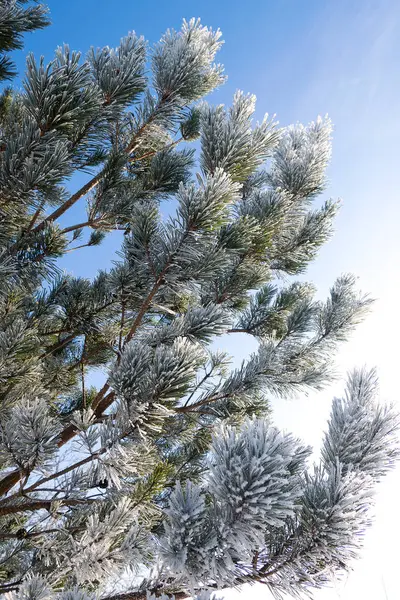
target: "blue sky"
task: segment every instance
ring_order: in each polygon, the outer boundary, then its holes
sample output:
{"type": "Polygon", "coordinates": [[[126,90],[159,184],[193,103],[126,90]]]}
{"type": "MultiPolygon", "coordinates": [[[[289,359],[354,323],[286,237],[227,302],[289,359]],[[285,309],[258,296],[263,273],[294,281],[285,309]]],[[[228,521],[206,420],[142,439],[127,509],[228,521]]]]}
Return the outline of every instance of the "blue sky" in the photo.
{"type": "MultiPolygon", "coordinates": [[[[344,272],[359,274],[361,288],[377,299],[373,313],[341,351],[337,363],[340,376],[353,366],[366,363],[379,368],[383,398],[398,402],[398,344],[400,329],[398,316],[400,247],[400,185],[400,127],[399,108],[400,86],[400,3],[396,0],[254,0],[241,1],[233,0],[154,0],[150,3],[134,0],[72,0],[64,2],[49,0],[53,26],[27,37],[25,51],[17,54],[18,67],[22,72],[27,49],[51,59],[54,48],[64,42],[85,53],[90,46],[115,45],[130,29],[142,34],[152,43],[169,27],[179,28],[183,17],[199,16],[205,24],[222,30],[225,44],[219,56],[228,76],[228,82],[209,99],[213,102],[229,104],[236,89],[257,94],[257,118],[266,112],[276,114],[282,126],[298,121],[306,122],[328,113],[335,124],[333,158],[329,171],[330,186],[323,197],[342,197],[343,205],[336,223],[336,234],[307,272],[307,278],[315,282],[322,297],[336,276],[344,272]]],[[[386,600],[382,580],[386,583],[387,599],[397,598],[396,572],[400,527],[397,505],[400,476],[399,469],[383,487],[378,499],[376,525],[368,537],[365,555],[345,585],[339,584],[331,592],[317,592],[316,600],[386,600]]],[[[277,424],[301,434],[308,442],[318,444],[329,409],[331,394],[341,392],[340,380],[331,390],[305,399],[274,405],[277,424]]],[[[110,261],[119,239],[113,235],[98,251],[86,249],[63,260],[63,267],[79,275],[90,276],[110,261]]],[[[229,339],[220,341],[239,361],[253,348],[252,341],[229,339]]],[[[69,225],[85,214],[78,208],[63,219],[69,225]]],[[[266,597],[266,592],[253,589],[245,598],[266,597]]],[[[70,183],[72,190],[80,183],[75,178],[70,183]]]]}

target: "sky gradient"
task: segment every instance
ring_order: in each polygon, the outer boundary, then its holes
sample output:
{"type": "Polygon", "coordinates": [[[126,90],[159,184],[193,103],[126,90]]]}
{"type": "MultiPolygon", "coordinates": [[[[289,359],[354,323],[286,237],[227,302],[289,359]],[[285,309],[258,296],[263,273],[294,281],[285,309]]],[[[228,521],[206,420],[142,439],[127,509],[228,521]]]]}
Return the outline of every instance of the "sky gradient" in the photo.
{"type": "MultiPolygon", "coordinates": [[[[143,34],[150,43],[157,41],[168,27],[179,28],[183,17],[199,16],[205,24],[222,30],[225,44],[218,58],[225,66],[229,81],[211,96],[210,102],[229,104],[237,88],[257,95],[257,118],[262,118],[265,112],[276,115],[282,126],[299,121],[307,122],[327,113],[335,124],[333,158],[328,173],[330,184],[322,199],[342,197],[343,205],[336,222],[336,235],[324,248],[304,278],[314,282],[323,298],[335,278],[343,272],[358,274],[360,288],[377,299],[372,314],[342,349],[337,359],[339,379],[328,391],[294,401],[274,403],[276,424],[304,437],[307,442],[318,445],[329,410],[331,395],[340,393],[344,374],[348,369],[365,364],[378,367],[383,398],[398,403],[398,367],[400,328],[398,315],[400,246],[399,151],[400,129],[399,107],[400,87],[400,3],[396,0],[251,0],[242,3],[235,0],[153,0],[152,4],[133,0],[72,0],[65,2],[50,0],[49,5],[53,24],[50,28],[27,36],[25,50],[16,54],[19,71],[23,72],[25,56],[29,50],[50,60],[55,47],[64,42],[85,53],[90,46],[115,45],[130,29],[143,34]]],[[[338,583],[332,590],[315,592],[315,600],[394,600],[398,598],[397,558],[400,523],[397,504],[400,487],[400,468],[383,485],[378,497],[375,526],[368,535],[364,556],[345,583],[338,583]]],[[[108,266],[119,243],[118,235],[113,235],[97,250],[89,248],[63,259],[62,266],[77,275],[92,277],[99,268],[108,266]]],[[[228,350],[238,362],[254,348],[254,340],[233,337],[220,339],[217,345],[228,350]]],[[[252,588],[243,598],[254,599],[270,597],[265,589],[252,588]]],[[[62,220],[67,226],[84,214],[82,208],[77,208],[62,220]]],[[[79,188],[79,178],[70,181],[71,190],[79,188]]]]}

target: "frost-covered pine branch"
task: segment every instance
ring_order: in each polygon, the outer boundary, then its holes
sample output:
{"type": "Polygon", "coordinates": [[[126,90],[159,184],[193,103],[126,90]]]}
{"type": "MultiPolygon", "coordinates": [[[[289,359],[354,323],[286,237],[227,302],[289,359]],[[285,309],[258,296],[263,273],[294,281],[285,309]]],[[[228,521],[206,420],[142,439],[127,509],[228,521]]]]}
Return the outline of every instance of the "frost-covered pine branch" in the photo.
{"type": "Polygon", "coordinates": [[[7,53],[13,50],[23,48],[23,34],[34,30],[43,28],[49,24],[46,6],[25,0],[2,0],[0,3],[0,82],[12,78],[16,73],[14,64],[7,53]]]}
{"type": "MultiPolygon", "coordinates": [[[[223,67],[217,62],[222,36],[193,18],[178,31],[169,30],[153,48],[131,31],[116,48],[91,49],[86,58],[63,45],[49,64],[28,55],[23,91],[4,89],[0,98],[0,316],[0,596],[13,600],[133,600],[209,598],[214,590],[247,582],[262,582],[275,593],[301,594],[328,582],[335,572],[347,570],[369,522],[373,488],[398,458],[398,417],[393,408],[376,405],[376,375],[362,371],[350,375],[344,399],[334,401],[319,466],[309,468],[309,449],[291,435],[277,431],[272,422],[270,397],[285,399],[325,386],[333,377],[333,356],[368,310],[372,300],[358,292],[353,275],[338,276],[325,301],[316,301],[314,286],[290,278],[303,273],[330,235],[338,204],[330,200],[318,204],[331,151],[332,126],[328,118],[282,129],[269,116],[253,124],[256,98],[237,91],[230,107],[210,105],[204,97],[224,82],[223,67]],[[82,260],[95,260],[97,248],[112,230],[121,232],[121,248],[108,272],[100,269],[93,281],[61,272],[57,259],[72,251],[82,253],[82,260]],[[234,370],[228,354],[214,345],[222,334],[254,335],[258,349],[234,370]],[[97,367],[105,373],[103,385],[89,386],[89,377],[97,367]],[[78,203],[87,208],[85,218],[74,223],[70,209],[78,203]],[[79,189],[72,189],[78,172],[87,179],[79,189]],[[189,144],[198,139],[198,156],[189,144]],[[122,578],[126,590],[115,591],[122,578]]],[[[46,25],[44,7],[8,0],[0,4],[0,77],[7,75],[5,53],[21,44],[21,33],[46,25]]]]}

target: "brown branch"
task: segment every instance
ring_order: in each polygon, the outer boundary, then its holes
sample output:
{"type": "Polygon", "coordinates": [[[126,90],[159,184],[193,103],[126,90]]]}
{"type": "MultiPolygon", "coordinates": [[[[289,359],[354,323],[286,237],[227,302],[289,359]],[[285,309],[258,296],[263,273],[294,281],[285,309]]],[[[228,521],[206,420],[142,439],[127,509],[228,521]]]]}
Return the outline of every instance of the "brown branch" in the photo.
{"type": "MultiPolygon", "coordinates": [[[[158,277],[153,287],[143,303],[124,341],[122,349],[131,339],[140,325],[143,318],[150,305],[152,300],[157,292],[163,281],[163,278],[168,267],[169,263],[166,265],[158,277]]],[[[92,408],[94,411],[96,416],[100,416],[111,404],[114,401],[115,395],[112,391],[107,397],[104,397],[110,386],[107,381],[95,398],[92,404],[92,408]]],[[[118,360],[120,360],[120,355],[118,360]]]]}
{"type": "Polygon", "coordinates": [[[88,221],[69,226],[69,227],[64,228],[61,232],[62,234],[67,233],[79,229],[83,228],[87,226],[90,226],[95,223],[94,222],[93,220],[88,220],[88,221]]]}
{"type": "MultiPolygon", "coordinates": [[[[103,396],[109,388],[109,386],[107,382],[100,391],[92,405],[94,411],[94,415],[96,419],[93,422],[94,425],[103,415],[103,412],[111,405],[114,400],[114,393],[112,392],[107,396],[103,400],[103,396]],[[95,403],[96,399],[97,401],[96,406],[95,403]],[[104,393],[101,391],[104,390],[104,393]]],[[[64,428],[59,437],[57,445],[60,448],[73,438],[79,431],[79,430],[75,425],[71,424],[64,428]]],[[[1,482],[0,483],[0,496],[1,494],[1,482]]]]}
{"type": "Polygon", "coordinates": [[[134,321],[132,326],[125,339],[124,344],[125,345],[131,340],[140,325],[142,320],[150,305],[152,300],[156,294],[163,280],[163,278],[166,270],[166,266],[156,281],[151,291],[142,305],[134,321]]]}
{"type": "MultiPolygon", "coordinates": [[[[45,529],[37,531],[29,531],[25,533],[23,540],[27,539],[42,536],[40,535],[45,535],[53,533],[59,533],[62,531],[69,531],[67,532],[72,533],[85,530],[81,527],[76,527],[66,530],[61,528],[57,528],[45,529]]],[[[0,539],[20,539],[16,533],[4,534],[0,534],[0,539]]]]}
{"type": "Polygon", "coordinates": [[[65,250],[65,253],[69,253],[73,251],[87,247],[89,247],[93,245],[93,244],[88,243],[86,244],[78,245],[78,246],[65,250]]]}
{"type": "Polygon", "coordinates": [[[213,373],[213,369],[210,370],[212,371],[206,371],[204,376],[203,377],[195,387],[187,399],[184,405],[183,404],[184,407],[188,406],[192,398],[195,393],[213,373]]]}
{"type": "Polygon", "coordinates": [[[18,580],[11,583],[4,583],[0,585],[0,594],[1,594],[13,591],[18,591],[19,587],[18,586],[23,582],[22,578],[18,580]]]}
{"type": "Polygon", "coordinates": [[[39,217],[40,213],[44,206],[45,202],[44,200],[43,200],[35,212],[26,230],[25,234],[30,232],[35,224],[38,217],[39,217]]]}
{"type": "Polygon", "coordinates": [[[198,408],[202,406],[210,404],[214,402],[228,398],[230,394],[224,393],[226,394],[217,394],[213,396],[209,396],[193,404],[189,405],[180,406],[175,408],[175,412],[179,413],[183,413],[192,412],[198,408]]]}
{"type": "MultiPolygon", "coordinates": [[[[131,162],[140,161],[153,156],[159,152],[161,150],[152,150],[154,151],[149,151],[141,156],[140,157],[136,157],[136,156],[132,157],[131,162]]],[[[164,147],[161,151],[169,150],[170,149],[174,147],[183,141],[184,141],[184,137],[182,137],[164,147]]]]}
{"type": "MultiPolygon", "coordinates": [[[[105,597],[101,600],[145,600],[148,598],[147,591],[139,591],[135,592],[124,593],[105,597]]],[[[172,592],[171,590],[170,594],[175,596],[175,600],[183,600],[192,596],[189,592],[172,592]]],[[[149,591],[155,595],[157,592],[166,591],[159,588],[155,588],[149,591]]]]}
{"type": "Polygon", "coordinates": [[[50,355],[57,350],[61,349],[73,340],[77,335],[78,334],[72,333],[63,340],[55,344],[48,349],[45,354],[43,354],[42,358],[45,358],[50,355]]]}
{"type": "Polygon", "coordinates": [[[81,376],[82,396],[82,403],[83,409],[86,409],[86,405],[85,388],[85,381],[84,364],[83,357],[80,362],[81,372],[81,376]]]}
{"type": "Polygon", "coordinates": [[[59,335],[62,333],[66,333],[69,331],[64,329],[58,329],[60,330],[55,330],[43,332],[43,331],[38,332],[39,337],[40,336],[44,336],[59,335]]]}
{"type": "MultiPolygon", "coordinates": [[[[168,267],[168,265],[166,265],[156,281],[152,289],[143,303],[124,341],[123,347],[131,340],[140,325],[142,320],[161,284],[162,284],[163,278],[168,267]]],[[[111,405],[115,397],[114,391],[107,395],[109,396],[104,397],[110,386],[107,381],[97,395],[92,404],[92,408],[96,416],[98,417],[111,405]]]]}
{"type": "MultiPolygon", "coordinates": [[[[151,303],[151,301],[159,288],[162,282],[167,266],[166,266],[160,275],[146,299],[143,303],[141,308],[129,332],[124,341],[124,345],[131,340],[137,329],[140,325],[144,315],[151,303]]],[[[110,387],[109,383],[106,381],[105,383],[98,393],[93,401],[92,406],[93,411],[96,418],[101,417],[106,409],[112,404],[115,398],[115,392],[110,392],[106,397],[106,394],[110,387]]],[[[59,448],[62,446],[75,436],[78,430],[74,425],[71,424],[62,431],[58,444],[59,448]]],[[[17,479],[9,479],[8,486],[12,480],[14,483],[9,487],[7,491],[19,480],[18,472],[16,472],[17,479]]],[[[3,484],[4,480],[0,481],[0,495],[5,493],[3,490],[3,484]]]]}
{"type": "Polygon", "coordinates": [[[121,318],[119,336],[118,348],[120,353],[121,353],[122,349],[122,344],[123,332],[125,316],[125,304],[122,300],[121,305],[121,318]]]}
{"type": "Polygon", "coordinates": [[[107,381],[100,390],[93,401],[92,405],[92,409],[95,410],[102,399],[108,390],[109,389],[109,385],[107,381]]]}
{"type": "Polygon", "coordinates": [[[4,477],[0,482],[0,494],[1,496],[7,493],[18,483],[20,479],[23,475],[23,471],[17,469],[4,477]]]}
{"type": "Polygon", "coordinates": [[[115,392],[111,392],[101,400],[97,405],[96,409],[94,413],[97,418],[100,418],[108,407],[113,403],[115,398],[115,392]]]}
{"type": "Polygon", "coordinates": [[[103,171],[101,171],[91,179],[66,201],[38,225],[34,230],[36,232],[42,230],[48,222],[52,222],[58,218],[62,215],[70,208],[80,199],[88,193],[95,187],[96,187],[103,177],[103,171]]]}
{"type": "Polygon", "coordinates": [[[38,488],[42,485],[48,482],[58,478],[98,458],[108,450],[107,446],[103,448],[81,460],[61,470],[39,480],[34,483],[30,486],[24,490],[24,494],[30,493],[38,488]]]}
{"type": "MultiPolygon", "coordinates": [[[[1,506],[8,508],[11,508],[7,506],[10,500],[14,500],[35,490],[40,486],[50,481],[58,478],[67,473],[96,459],[108,449],[104,448],[99,451],[73,464],[60,471],[54,473],[37,481],[30,486],[24,490],[20,491],[5,499],[0,502],[0,515],[2,510],[1,506]]],[[[18,508],[18,512],[24,510],[24,508],[18,508]]],[[[17,506],[21,507],[24,505],[19,505],[17,506]]]]}
{"type": "Polygon", "coordinates": [[[32,512],[44,509],[50,512],[52,503],[55,502],[59,503],[63,506],[75,506],[89,503],[94,502],[88,498],[84,499],[73,499],[63,498],[65,499],[49,500],[31,500],[31,501],[19,504],[16,504],[9,506],[6,505],[0,506],[0,516],[3,516],[28,511],[32,512]]]}
{"type": "Polygon", "coordinates": [[[153,113],[149,117],[147,121],[140,127],[133,137],[130,143],[127,147],[125,151],[129,156],[136,147],[138,139],[141,137],[143,133],[148,127],[155,119],[157,114],[161,107],[169,98],[167,96],[162,98],[161,98],[157,104],[154,108],[153,113]]]}
{"type": "MultiPolygon", "coordinates": [[[[168,589],[167,584],[164,585],[159,585],[151,589],[144,591],[127,592],[108,596],[103,598],[103,600],[146,600],[148,597],[148,592],[157,596],[163,593],[171,596],[171,598],[174,596],[176,600],[184,600],[193,596],[192,593],[185,591],[175,591],[170,588],[168,589]]],[[[268,583],[266,575],[260,571],[242,577],[232,578],[232,581],[230,585],[223,588],[219,588],[218,591],[221,591],[242,585],[247,582],[258,582],[264,584],[268,583]]]]}

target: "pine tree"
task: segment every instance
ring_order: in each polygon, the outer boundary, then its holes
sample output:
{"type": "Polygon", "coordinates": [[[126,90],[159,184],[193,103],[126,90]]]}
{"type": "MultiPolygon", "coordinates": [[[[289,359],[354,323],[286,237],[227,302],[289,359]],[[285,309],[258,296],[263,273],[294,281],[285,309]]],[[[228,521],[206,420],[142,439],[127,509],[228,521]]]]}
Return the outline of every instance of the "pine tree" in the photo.
{"type": "MultiPolygon", "coordinates": [[[[374,486],[392,466],[400,451],[397,442],[398,416],[391,407],[377,405],[375,372],[356,371],[349,376],[345,396],[334,401],[319,465],[309,469],[310,449],[290,434],[279,432],[270,421],[269,398],[300,395],[329,383],[333,353],[367,311],[372,301],[356,291],[352,275],[338,277],[326,301],[316,301],[313,286],[290,278],[304,272],[330,234],[338,203],[318,204],[331,151],[331,122],[327,119],[281,129],[268,117],[254,126],[255,97],[236,92],[231,108],[208,105],[203,98],[224,81],[223,68],[215,62],[222,35],[191,19],[177,32],[170,29],[153,49],[132,32],[115,48],[91,49],[85,59],[64,45],[49,65],[28,56],[23,91],[5,90],[1,98],[0,161],[0,396],[0,594],[12,599],[43,600],[136,599],[207,597],[214,590],[247,582],[262,582],[279,597],[285,591],[295,597],[329,582],[333,575],[349,569],[369,522],[374,486]],[[121,250],[110,270],[100,271],[93,281],[61,273],[57,260],[68,251],[82,251],[82,260],[96,260],[96,247],[113,230],[121,230],[121,250]],[[259,348],[239,369],[230,369],[228,356],[211,345],[220,334],[233,333],[255,336],[259,348]],[[86,202],[87,216],[83,222],[64,225],[71,206],[86,202]],[[98,366],[107,374],[101,389],[87,386],[88,375],[98,366]],[[70,195],[75,173],[86,173],[87,183],[70,195]],[[124,576],[127,593],[110,593],[110,586],[124,576]],[[198,139],[198,161],[189,143],[198,139]]],[[[45,25],[44,8],[6,0],[1,1],[0,53],[19,46],[21,32],[45,25]]],[[[8,59],[3,53],[1,77],[11,75],[8,59]]]]}

